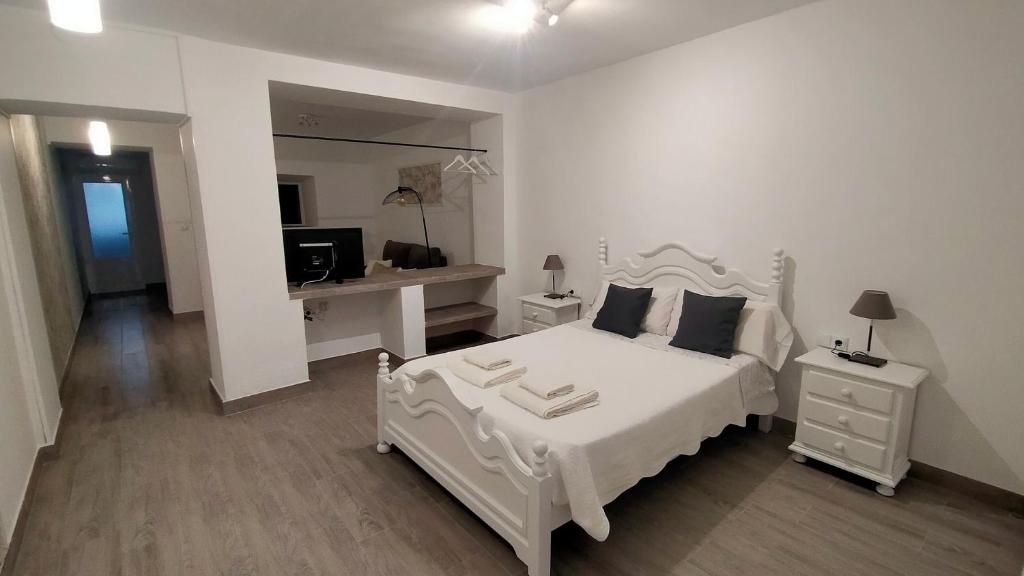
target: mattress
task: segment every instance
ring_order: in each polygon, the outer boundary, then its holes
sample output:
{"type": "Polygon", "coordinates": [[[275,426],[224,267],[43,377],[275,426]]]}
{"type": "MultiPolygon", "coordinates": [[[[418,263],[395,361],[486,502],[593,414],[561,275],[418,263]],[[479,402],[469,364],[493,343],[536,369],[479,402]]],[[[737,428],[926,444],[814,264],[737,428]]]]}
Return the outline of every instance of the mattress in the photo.
{"type": "MultiPolygon", "coordinates": [[[[554,419],[544,420],[502,398],[498,388],[484,390],[458,379],[449,383],[458,393],[476,396],[496,427],[507,435],[524,461],[530,462],[531,447],[536,440],[547,441],[555,484],[554,505],[569,505],[572,519],[597,540],[607,539],[610,527],[602,507],[644,478],[655,475],[676,456],[696,454],[703,439],[720,434],[728,424],[743,425],[748,414],[772,414],[778,406],[771,374],[755,357],[739,354],[723,359],[667,346],[669,338],[644,333],[634,341],[592,328],[588,319],[524,336],[482,346],[490,352],[498,352],[528,367],[528,379],[572,383],[579,389],[597,389],[601,400],[595,407],[554,419]]],[[[449,359],[461,357],[462,351],[413,360],[395,371],[396,376],[444,366],[449,359]]]]}

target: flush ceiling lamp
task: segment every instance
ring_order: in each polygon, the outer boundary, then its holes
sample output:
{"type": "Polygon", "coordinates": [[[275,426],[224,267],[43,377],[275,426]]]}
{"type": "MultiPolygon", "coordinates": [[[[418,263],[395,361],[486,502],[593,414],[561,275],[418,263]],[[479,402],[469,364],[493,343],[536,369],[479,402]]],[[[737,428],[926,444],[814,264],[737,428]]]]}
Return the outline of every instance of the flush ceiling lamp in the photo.
{"type": "Polygon", "coordinates": [[[521,33],[527,32],[531,27],[538,12],[538,8],[537,3],[533,0],[506,0],[502,10],[503,12],[502,17],[505,21],[507,29],[514,32],[521,33]]]}
{"type": "Polygon", "coordinates": [[[559,23],[562,14],[574,0],[545,0],[541,8],[542,16],[546,18],[546,22],[549,27],[553,27],[559,23]]]}
{"type": "Polygon", "coordinates": [[[530,31],[536,22],[543,22],[550,26],[554,26],[559,22],[561,14],[573,0],[490,0],[496,5],[488,8],[483,14],[485,23],[490,27],[496,30],[518,34],[524,34],[530,31]]]}
{"type": "Polygon", "coordinates": [[[89,124],[88,135],[93,153],[98,156],[111,156],[111,140],[107,124],[101,121],[91,121],[89,124]]]}
{"type": "Polygon", "coordinates": [[[98,33],[103,31],[99,0],[48,0],[48,4],[51,22],[54,26],[71,31],[85,33],[98,33]]]}

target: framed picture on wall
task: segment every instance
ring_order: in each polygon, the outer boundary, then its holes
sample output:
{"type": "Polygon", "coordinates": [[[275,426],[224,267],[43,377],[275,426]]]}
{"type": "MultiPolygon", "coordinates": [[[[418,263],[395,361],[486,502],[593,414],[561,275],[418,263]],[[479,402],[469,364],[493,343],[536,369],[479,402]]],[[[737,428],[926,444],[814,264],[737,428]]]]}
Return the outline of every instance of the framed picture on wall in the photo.
{"type": "Polygon", "coordinates": [[[441,177],[442,169],[441,162],[409,167],[399,169],[399,185],[412,188],[419,192],[423,199],[423,204],[440,204],[442,199],[442,182],[441,177]]]}

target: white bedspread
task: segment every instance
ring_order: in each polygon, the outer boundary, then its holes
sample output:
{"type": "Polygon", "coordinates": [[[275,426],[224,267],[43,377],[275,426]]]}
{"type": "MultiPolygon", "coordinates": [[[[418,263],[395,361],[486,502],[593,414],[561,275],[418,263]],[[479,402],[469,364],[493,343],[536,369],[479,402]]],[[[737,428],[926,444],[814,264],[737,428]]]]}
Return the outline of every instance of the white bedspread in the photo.
{"type": "MultiPolygon", "coordinates": [[[[696,454],[703,439],[718,435],[728,424],[744,425],[747,414],[772,414],[778,406],[768,371],[767,383],[756,359],[745,354],[723,359],[667,347],[668,337],[645,334],[633,341],[591,328],[589,319],[524,336],[482,346],[526,365],[531,378],[573,382],[579,387],[598,389],[601,404],[581,412],[548,420],[538,418],[501,397],[498,389],[483,390],[460,380],[450,383],[461,393],[475,396],[494,420],[494,427],[509,436],[523,460],[529,463],[530,447],[538,438],[547,442],[557,466],[551,468],[556,481],[554,505],[569,505],[573,520],[599,541],[607,538],[610,526],[602,508],[644,477],[656,475],[673,457],[696,454]]],[[[454,353],[413,360],[396,371],[396,376],[443,366],[454,353]]]]}

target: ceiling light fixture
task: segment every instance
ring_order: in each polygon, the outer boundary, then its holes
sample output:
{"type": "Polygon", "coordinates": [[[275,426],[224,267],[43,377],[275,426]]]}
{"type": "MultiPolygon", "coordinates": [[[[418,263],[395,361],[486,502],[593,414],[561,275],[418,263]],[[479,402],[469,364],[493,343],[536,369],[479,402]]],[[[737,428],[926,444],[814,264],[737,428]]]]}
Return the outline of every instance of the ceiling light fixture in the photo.
{"type": "Polygon", "coordinates": [[[547,21],[549,27],[553,27],[554,26],[558,23],[559,19],[560,18],[558,14],[554,13],[550,13],[550,14],[547,21]]]}
{"type": "Polygon", "coordinates": [[[534,0],[506,0],[503,9],[503,16],[506,26],[509,30],[520,33],[524,33],[528,31],[532,25],[538,9],[534,0]]]}
{"type": "Polygon", "coordinates": [[[99,0],[48,0],[48,4],[51,24],[60,28],[76,32],[87,33],[98,33],[103,31],[99,0]]]}
{"type": "Polygon", "coordinates": [[[90,121],[88,131],[89,140],[94,154],[98,156],[111,156],[111,140],[107,124],[101,121],[90,121]]]}

